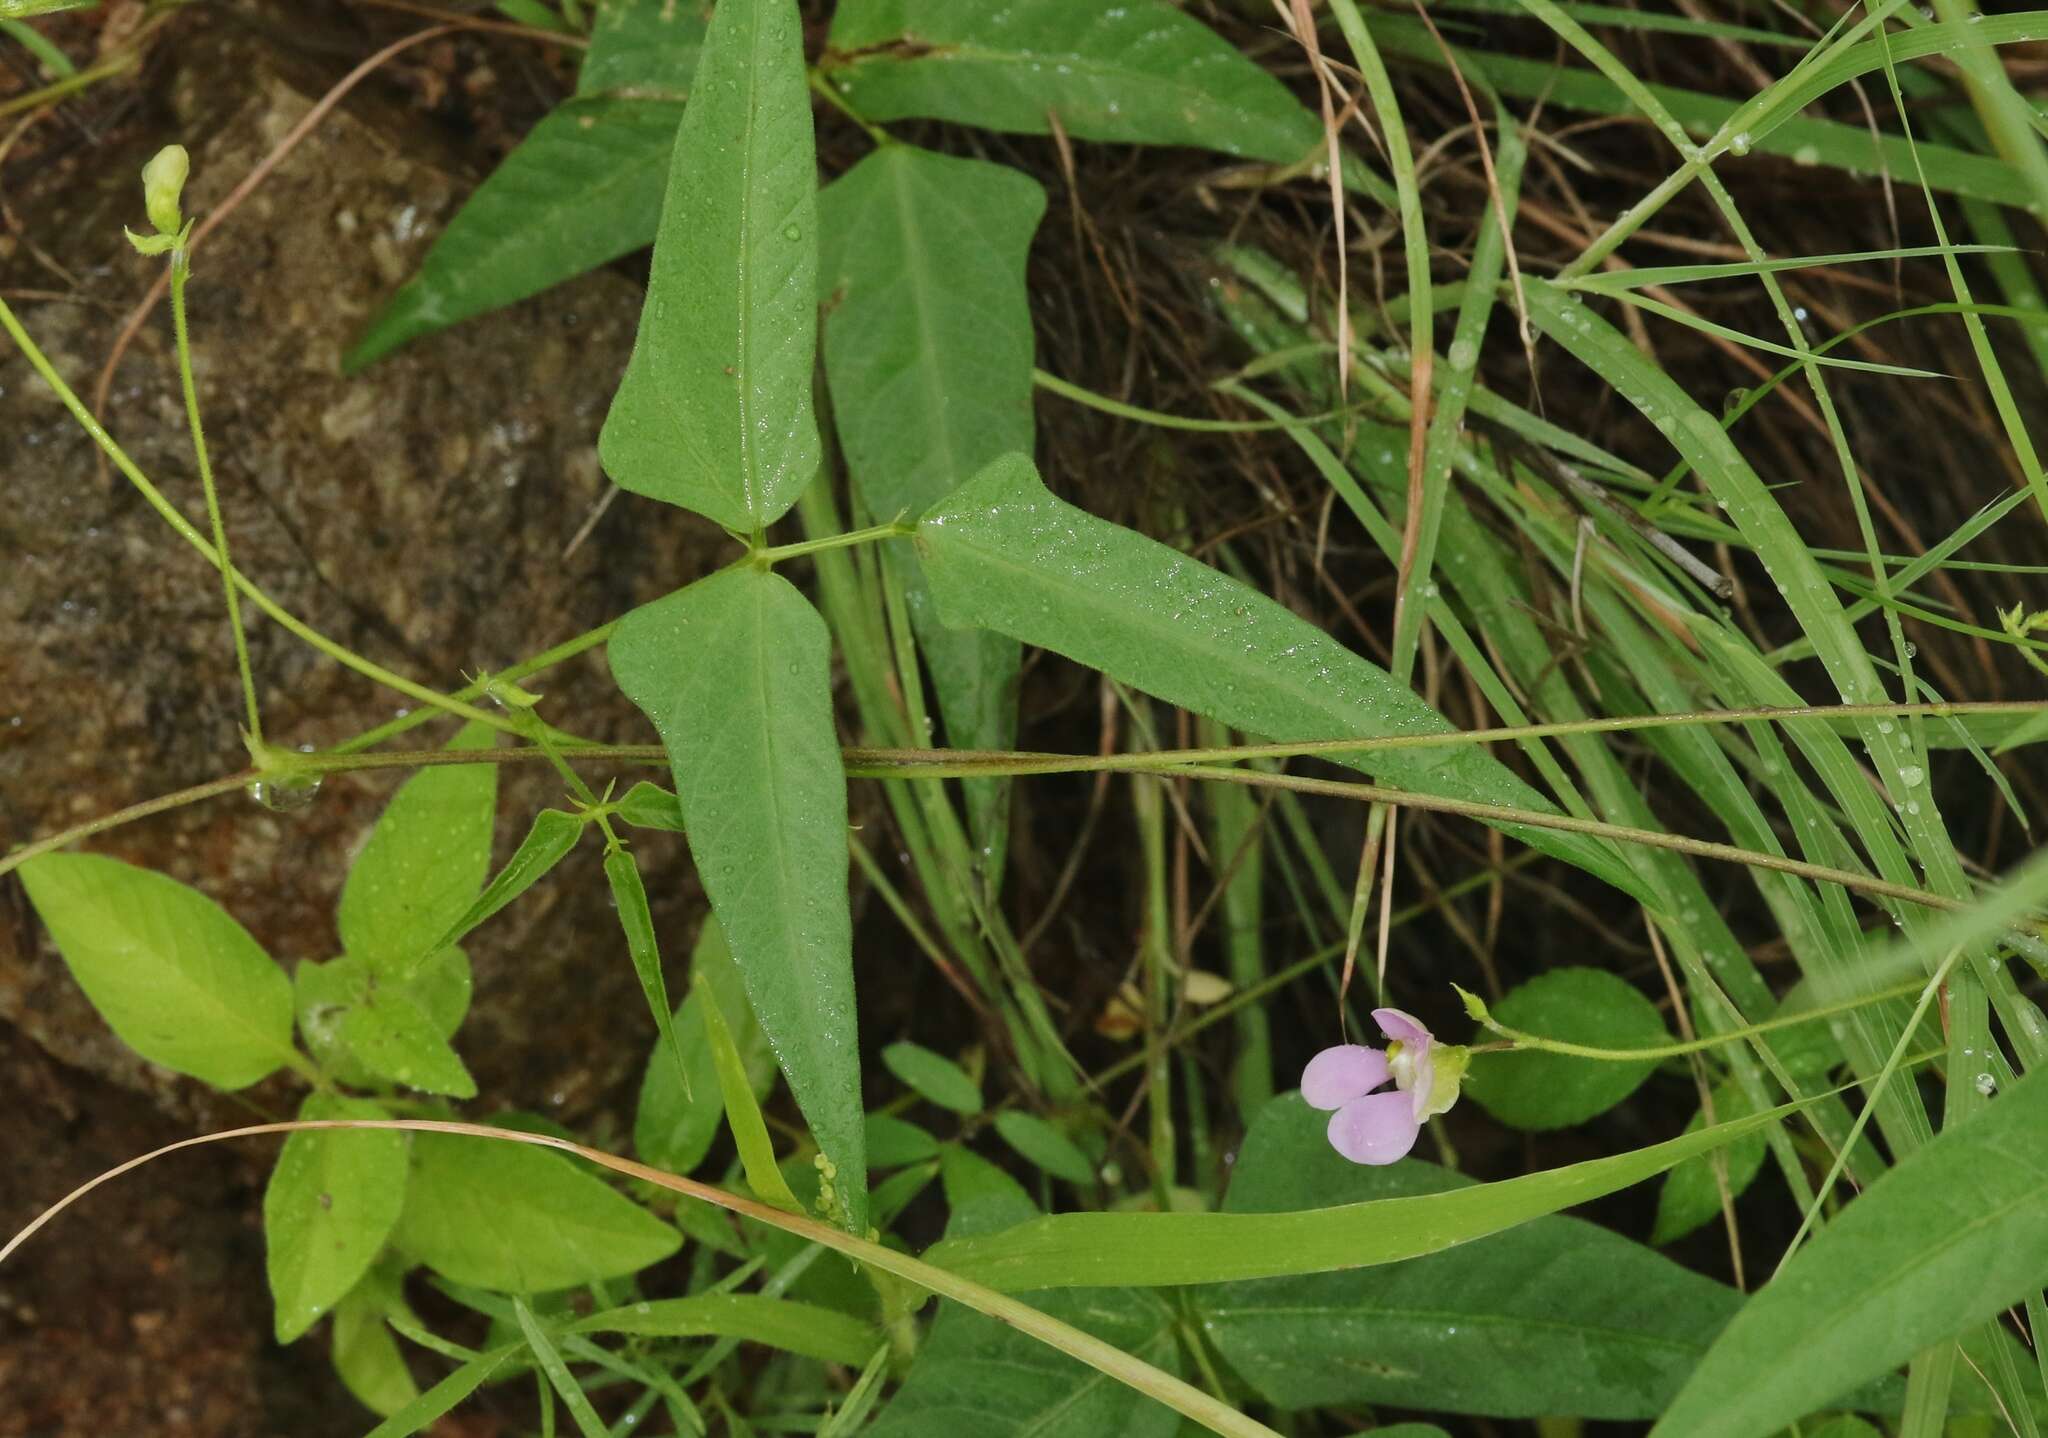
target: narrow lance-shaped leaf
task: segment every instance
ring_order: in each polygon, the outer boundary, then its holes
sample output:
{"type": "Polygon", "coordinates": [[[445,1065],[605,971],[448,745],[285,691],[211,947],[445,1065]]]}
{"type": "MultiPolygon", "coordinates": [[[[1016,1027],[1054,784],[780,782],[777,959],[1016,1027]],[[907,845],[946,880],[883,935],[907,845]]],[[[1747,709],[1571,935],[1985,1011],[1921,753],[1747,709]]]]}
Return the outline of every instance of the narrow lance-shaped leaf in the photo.
{"type": "Polygon", "coordinates": [[[247,1087],[292,1060],[292,984],[244,928],[210,898],[165,876],[97,855],[46,854],[21,865],[22,882],[79,986],[117,1035],[144,1058],[228,1091],[247,1087]]]}
{"type": "MultiPolygon", "coordinates": [[[[1362,1270],[1205,1286],[1190,1295],[1203,1332],[1253,1389],[1282,1408],[1375,1404],[1502,1417],[1559,1415],[1612,1420],[1654,1418],[1742,1303],[1739,1294],[1614,1233],[1577,1219],[1548,1215],[1448,1252],[1362,1270]]],[[[1327,1116],[1289,1094],[1271,1102],[1257,1115],[1234,1168],[1224,1209],[1237,1215],[1314,1209],[1398,1197],[1420,1202],[1473,1186],[1457,1173],[1412,1159],[1379,1169],[1347,1162],[1326,1141],[1327,1116]]]]}
{"type": "MultiPolygon", "coordinates": [[[[942,1307],[903,1385],[870,1432],[874,1438],[935,1438],[967,1429],[996,1438],[1168,1438],[1180,1428],[1173,1411],[988,1316],[948,1304],[942,1307]]],[[[1156,1295],[1126,1289],[1091,1289],[1044,1296],[1040,1308],[1171,1374],[1179,1371],[1174,1311],[1156,1295]]],[[[947,1234],[963,1239],[1031,1219],[1038,1210],[1015,1180],[972,1152],[957,1147],[947,1150],[942,1169],[952,1218],[947,1234]]]]}
{"type": "Polygon", "coordinates": [[[513,303],[653,242],[674,141],[684,110],[679,100],[591,98],[570,100],[548,113],[479,186],[438,237],[417,271],[392,296],[342,361],[344,373],[355,373],[417,338],[513,303]]]}
{"type": "Polygon", "coordinates": [[[715,1138],[724,1113],[719,1071],[699,988],[713,988],[748,1090],[757,1099],[768,1093],[776,1074],[775,1057],[757,1023],[715,916],[708,916],[702,926],[690,960],[691,991],[673,1015],[673,1027],[685,1055],[687,1086],[679,1079],[664,1043],[658,1040],[645,1071],[634,1122],[634,1146],[643,1160],[677,1173],[689,1174],[701,1163],[715,1138]]]}
{"type": "Polygon", "coordinates": [[[1800,1109],[1795,1103],[1628,1152],[1511,1179],[1422,1197],[1394,1197],[1312,1210],[1269,1213],[1068,1213],[1045,1218],[990,1236],[942,1242],[926,1260],[980,1284],[1005,1292],[1106,1283],[1149,1286],[1232,1281],[1364,1267],[1432,1254],[1617,1191],[1762,1128],[1800,1109]]]}
{"type": "MultiPolygon", "coordinates": [[[[922,513],[964,479],[1003,453],[1033,450],[1033,336],[1024,272],[1027,253],[1046,201],[1036,181],[1006,166],[893,144],[871,154],[819,195],[824,354],[835,423],[850,475],[870,513],[881,520],[922,513]]],[[[917,642],[925,656],[948,740],[954,747],[996,750],[1014,748],[1020,645],[1011,637],[986,630],[953,630],[938,621],[914,556],[897,550],[917,642]]],[[[976,847],[988,853],[987,873],[1001,873],[1009,780],[986,779],[962,784],[976,847]]]]}
{"type": "Polygon", "coordinates": [[[445,933],[435,948],[443,948],[459,942],[474,928],[510,904],[547,873],[573,848],[587,825],[583,817],[548,808],[538,813],[520,846],[465,913],[445,933]]]}
{"type": "Polygon", "coordinates": [[[1193,17],[1159,0],[1133,0],[1101,5],[1062,0],[843,0],[836,9],[824,70],[856,109],[871,121],[926,117],[1018,133],[1049,134],[1049,112],[1074,138],[1122,143],[1195,146],[1280,163],[1300,161],[1323,141],[1320,124],[1278,80],[1193,17]]]}
{"type": "MultiPolygon", "coordinates": [[[[949,623],[990,627],[1061,653],[1174,704],[1277,742],[1451,732],[1453,726],[1388,674],[1263,594],[1134,531],[1096,518],[1052,496],[1022,455],[1007,455],[988,466],[922,519],[916,537],[941,614],[949,623]]],[[[1552,806],[1496,760],[1474,746],[1381,751],[1333,758],[1409,790],[1502,806],[1548,810],[1552,806]]],[[[1503,831],[1647,900],[1637,880],[1609,845],[1582,837],[1502,823],[1503,831]]]]}
{"type": "Polygon", "coordinates": [[[600,435],[600,452],[607,471],[625,489],[695,510],[734,531],[757,532],[786,512],[818,467],[819,447],[810,394],[816,334],[816,177],[810,100],[795,0],[720,0],[713,17],[674,151],[647,296],[633,355],[600,435]]]}
{"type": "Polygon", "coordinates": [[[694,991],[723,1102],[725,1115],[750,1187],[764,1201],[797,1213],[803,1210],[778,1165],[766,1124],[715,988],[706,981],[694,991]]]}
{"type": "Polygon", "coordinates": [[[603,866],[632,962],[686,1100],[690,1095],[691,1086],[686,1056],[677,1035],[661,965],[661,958],[644,885],[632,855],[621,847],[608,850],[603,866]]]}
{"type": "Polygon", "coordinates": [[[827,631],[820,616],[787,581],[764,569],[741,565],[626,615],[609,644],[612,669],[623,690],[652,719],[669,753],[693,855],[754,1009],[821,1149],[836,1167],[850,1225],[864,1230],[865,1158],[848,898],[845,780],[832,713],[827,631]]]}
{"type": "MultiPolygon", "coordinates": [[[[318,1129],[297,1131],[287,1137],[267,1185],[263,1205],[268,1278],[275,1309],[275,1329],[278,1342],[291,1343],[363,1279],[396,1222],[403,1204],[407,1178],[406,1137],[396,1131],[318,1129]]],[[[308,1120],[381,1119],[389,1116],[377,1103],[315,1093],[303,1103],[298,1117],[308,1120]]]]}
{"type": "Polygon", "coordinates": [[[1883,1176],[1822,1229],[1737,1315],[1652,1432],[1660,1438],[1754,1438],[1777,1430],[1920,1352],[2008,1309],[2048,1281],[2048,1071],[2037,1070],[1971,1118],[1945,1131],[1883,1176]]]}

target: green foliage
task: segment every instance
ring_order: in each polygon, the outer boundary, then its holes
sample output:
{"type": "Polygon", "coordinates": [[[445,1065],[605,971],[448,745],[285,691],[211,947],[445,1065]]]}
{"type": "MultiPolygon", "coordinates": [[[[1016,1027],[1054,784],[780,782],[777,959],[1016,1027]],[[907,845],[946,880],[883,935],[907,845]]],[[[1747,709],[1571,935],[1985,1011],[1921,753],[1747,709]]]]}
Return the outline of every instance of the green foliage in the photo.
{"type": "MultiPolygon", "coordinates": [[[[1078,1212],[1048,1216],[996,1234],[946,1240],[928,1255],[931,1261],[999,1291],[1011,1292],[1103,1282],[1150,1286],[1208,1283],[1345,1270],[1424,1256],[1503,1231],[1651,1178],[1683,1160],[1710,1151],[1787,1116],[1782,1110],[1717,1124],[1710,1129],[1599,1159],[1431,1195],[1393,1197],[1312,1210],[1269,1214],[1188,1212],[1078,1212]]],[[[1308,1109],[1296,1095],[1274,1100],[1308,1109]]]]}
{"type": "MultiPolygon", "coordinates": [[[[437,942],[461,921],[482,887],[488,870],[495,817],[497,770],[494,764],[431,766],[404,782],[385,808],[349,872],[335,917],[345,952],[363,961],[375,977],[403,979],[429,956],[437,942]]],[[[490,747],[496,732],[472,722],[450,742],[450,749],[490,747]]]]}
{"type": "Polygon", "coordinates": [[[420,1392],[398,1348],[386,1315],[407,1313],[400,1292],[396,1261],[388,1258],[372,1269],[334,1308],[331,1351],[334,1368],[348,1390],[374,1413],[386,1418],[419,1397],[420,1392]]]}
{"type": "Polygon", "coordinates": [[[896,1077],[931,1103],[968,1117],[979,1113],[983,1105],[983,1098],[978,1084],[954,1062],[922,1046],[907,1041],[885,1046],[881,1054],[884,1063],[896,1077]]]}
{"type": "Polygon", "coordinates": [[[646,245],[653,240],[682,105],[672,100],[571,99],[540,120],[526,138],[482,184],[443,230],[415,275],[397,290],[343,359],[346,373],[361,370],[415,339],[516,302],[646,245]]]}
{"type": "Polygon", "coordinates": [[[1786,1263],[1780,1277],[1750,1301],[1698,1366],[1653,1431],[1669,1438],[1747,1438],[1773,1433],[1926,1348],[2003,1312],[2048,1281],[2048,1192],[2039,1179],[2048,1163],[2048,1076],[2037,1072],[2020,1081],[1979,1114],[1944,1131],[1873,1184],[1786,1263]]]}
{"type": "MultiPolygon", "coordinates": [[[[948,623],[992,628],[1068,656],[1169,702],[1255,735],[1286,741],[1443,733],[1452,727],[1408,688],[1270,598],[1137,532],[1095,518],[1051,495],[1026,457],[1011,454],[989,465],[921,519],[916,537],[941,615],[948,623]]],[[[1341,759],[1381,780],[1446,797],[1548,811],[1551,806],[1491,757],[1470,745],[1434,749],[1381,749],[1341,759]]],[[[1634,893],[1638,885],[1609,846],[1572,835],[1502,823],[1502,830],[1634,893]]]]}
{"type": "Polygon", "coordinates": [[[378,980],[364,960],[349,954],[325,963],[302,961],[294,974],[294,999],[300,1031],[315,1059],[337,1080],[362,1088],[395,1082],[429,1091],[469,1096],[475,1092],[449,1042],[466,1014],[472,990],[467,955],[451,946],[426,959],[417,973],[404,980],[378,980]]]}
{"type": "MultiPolygon", "coordinates": [[[[1655,1061],[1629,1062],[1595,1059],[1547,1051],[1525,1049],[1474,1054],[1463,1092],[1503,1123],[1526,1130],[1547,1130],[1580,1124],[1627,1099],[1655,1069],[1655,1061]]],[[[1659,1012],[1636,989],[1606,970],[1575,967],[1550,971],[1519,986],[1491,1008],[1497,1021],[1524,1033],[1606,1049],[1624,1050],[1670,1043],[1659,1012]]]]}
{"type": "Polygon", "coordinates": [[[291,984],[246,930],[209,898],[169,878],[101,856],[50,854],[22,865],[22,881],[77,983],[115,1033],[144,1058],[226,1090],[245,1088],[293,1060],[291,984]]]}
{"type": "Polygon", "coordinates": [[[1048,134],[1050,112],[1071,137],[1109,142],[1192,146],[1285,164],[1304,159],[1322,140],[1321,127],[1282,84],[1188,14],[1158,0],[1132,0],[1109,6],[1076,5],[1064,0],[841,0],[836,9],[825,66],[832,83],[865,118],[877,121],[927,117],[1028,134],[1048,134]]]}
{"type": "Polygon", "coordinates": [[[716,8],[674,150],[645,310],[632,358],[601,432],[600,451],[606,469],[624,489],[696,510],[736,533],[756,534],[788,510],[818,468],[819,448],[811,401],[817,289],[816,179],[811,117],[795,0],[725,0],[716,8]]]}
{"type": "MultiPolygon", "coordinates": [[[[949,1305],[941,1310],[905,1382],[870,1432],[876,1438],[939,1438],[958,1433],[964,1421],[990,1434],[1085,1438],[1111,1433],[1139,1438],[1170,1438],[1178,1423],[1172,1411],[991,1318],[949,1305]]],[[[1174,1312],[1158,1296],[1130,1289],[1079,1289],[1052,1296],[1043,1309],[1170,1373],[1180,1371],[1174,1312]]],[[[1011,1226],[1036,1216],[1036,1207],[1015,1181],[965,1150],[948,1149],[942,1166],[952,1216],[948,1236],[962,1238],[1011,1226]]]]}
{"type": "Polygon", "coordinates": [[[584,819],[555,809],[540,810],[517,850],[460,919],[442,936],[441,944],[455,944],[477,926],[518,898],[549,872],[578,842],[585,828],[584,819]]]}
{"type": "MultiPolygon", "coordinates": [[[[1210,1286],[1195,1297],[1205,1330],[1236,1372],[1267,1400],[1282,1408],[1374,1404],[1500,1417],[1568,1416],[1614,1420],[1656,1417],[1740,1305],[1741,1296],[1613,1233],[1581,1220],[1552,1215],[1432,1256],[1360,1270],[1210,1286]]],[[[1227,1213],[1269,1213],[1469,1191],[1470,1179],[1413,1159],[1380,1169],[1350,1164],[1332,1151],[1322,1135],[1327,1117],[1286,1095],[1262,1110],[1245,1142],[1225,1206],[1227,1213]]]]}
{"type": "MultiPolygon", "coordinates": [[[[967,475],[1003,454],[1033,449],[1033,344],[1024,262],[1046,201],[1037,182],[1004,166],[892,144],[867,157],[819,194],[824,361],[846,468],[869,513],[883,520],[922,513],[967,475]]],[[[996,751],[1014,747],[1020,647],[1013,638],[984,629],[950,629],[938,620],[913,555],[891,555],[901,562],[905,597],[951,745],[996,751]]],[[[977,848],[988,851],[988,871],[1000,874],[1006,837],[1007,781],[971,780],[964,787],[977,848]]]]}
{"type": "MultiPolygon", "coordinates": [[[[263,1205],[268,1277],[274,1303],[276,1339],[284,1344],[294,1340],[363,1280],[398,1219],[406,1192],[407,1162],[405,1136],[391,1131],[305,1130],[288,1135],[266,1187],[263,1205]]],[[[314,1094],[300,1108],[299,1117],[306,1120],[381,1119],[389,1115],[374,1102],[314,1094]]],[[[375,1377],[376,1355],[367,1355],[365,1381],[380,1391],[393,1385],[375,1377]]]]}
{"type": "Polygon", "coordinates": [[[1064,1132],[1037,1116],[1014,1110],[1006,1110],[995,1115],[994,1127],[1004,1141],[1035,1167],[1052,1176],[1080,1186],[1092,1185],[1097,1179],[1095,1166],[1064,1132]]]}
{"type": "MultiPolygon", "coordinates": [[[[1737,1140],[1718,1153],[1677,1165],[1666,1175],[1660,1190],[1651,1243],[1662,1245],[1676,1240],[1722,1213],[1724,1187],[1729,1202],[1741,1196],[1760,1172],[1768,1148],[1761,1133],[1737,1140]]],[[[1744,1116],[1754,1110],[1748,1097],[1738,1085],[1725,1081],[1711,1090],[1713,1119],[1717,1122],[1744,1116]]],[[[1696,1131],[1708,1122],[1705,1109],[1692,1119],[1687,1132],[1696,1131]]]]}
{"type": "Polygon", "coordinates": [[[634,1128],[634,1145],[642,1160],[677,1173],[694,1172],[710,1148],[725,1112],[717,1057],[706,1030],[704,1001],[696,990],[711,987],[748,1089],[757,1100],[767,1095],[776,1073],[775,1056],[754,1015],[716,918],[704,922],[691,958],[692,991],[674,1014],[674,1033],[686,1059],[687,1089],[678,1076],[664,1044],[659,1042],[649,1057],[639,1097],[634,1128]]]}
{"type": "Polygon", "coordinates": [[[757,1017],[824,1152],[838,1166],[851,1219],[864,1227],[865,1171],[848,900],[845,784],[831,711],[828,636],[818,614],[786,580],[758,568],[732,568],[626,616],[610,642],[610,659],[619,685],[652,719],[670,755],[694,857],[757,1017]]]}
{"type": "Polygon", "coordinates": [[[558,1154],[529,1146],[422,1132],[411,1137],[411,1168],[404,1209],[393,1238],[401,1252],[455,1282],[515,1294],[532,1294],[630,1274],[673,1253],[682,1244],[679,1233],[558,1154]]]}

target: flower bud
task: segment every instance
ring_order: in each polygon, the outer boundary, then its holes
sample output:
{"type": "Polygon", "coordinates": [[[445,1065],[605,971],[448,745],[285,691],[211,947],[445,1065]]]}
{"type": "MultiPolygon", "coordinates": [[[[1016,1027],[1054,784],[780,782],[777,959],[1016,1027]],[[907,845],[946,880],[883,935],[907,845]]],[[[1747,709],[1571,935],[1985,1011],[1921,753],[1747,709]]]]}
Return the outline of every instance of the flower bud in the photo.
{"type": "Polygon", "coordinates": [[[180,206],[181,193],[190,171],[189,154],[182,145],[173,144],[163,147],[144,167],[142,173],[147,213],[158,234],[176,236],[182,225],[180,206]]]}

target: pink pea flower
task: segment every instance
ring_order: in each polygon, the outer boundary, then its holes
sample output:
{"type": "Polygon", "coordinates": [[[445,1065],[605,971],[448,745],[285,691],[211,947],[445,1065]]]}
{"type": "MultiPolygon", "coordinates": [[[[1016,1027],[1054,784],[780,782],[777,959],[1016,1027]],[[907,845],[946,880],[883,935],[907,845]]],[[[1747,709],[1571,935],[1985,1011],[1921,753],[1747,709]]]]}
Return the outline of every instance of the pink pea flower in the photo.
{"type": "Polygon", "coordinates": [[[1387,1165],[1407,1155],[1415,1144],[1422,1122],[1449,1109],[1456,1101],[1470,1052],[1463,1047],[1437,1043],[1429,1030],[1409,1014],[1394,1008],[1374,1009],[1373,1018],[1389,1042],[1385,1051],[1354,1044],[1334,1046],[1317,1054],[1306,1067],[1301,1080],[1302,1097],[1313,1107],[1331,1112],[1327,1133],[1334,1150],[1353,1163],[1387,1165]],[[1391,1080],[1395,1088],[1379,1092],[1391,1080]]]}

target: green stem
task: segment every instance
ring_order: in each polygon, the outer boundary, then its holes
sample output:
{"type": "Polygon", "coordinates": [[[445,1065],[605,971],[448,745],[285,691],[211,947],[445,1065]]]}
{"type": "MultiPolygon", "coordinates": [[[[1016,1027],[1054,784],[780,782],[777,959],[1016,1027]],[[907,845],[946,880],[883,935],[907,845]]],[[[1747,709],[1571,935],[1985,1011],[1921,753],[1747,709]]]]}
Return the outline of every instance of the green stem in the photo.
{"type": "Polygon", "coordinates": [[[241,573],[225,563],[214,547],[147,477],[91,413],[22,326],[12,309],[0,298],[0,324],[73,417],[165,522],[212,566],[221,571],[261,611],[311,647],[369,679],[446,712],[514,734],[517,730],[501,717],[447,697],[360,656],[299,619],[241,573]]]}
{"type": "Polygon", "coordinates": [[[236,589],[231,576],[233,570],[228,540],[203,430],[190,349],[186,303],[186,286],[190,271],[189,254],[181,247],[173,251],[170,272],[170,292],[177,363],[188,424],[217,556],[247,714],[249,737],[260,746],[263,739],[260,711],[236,589]]]}
{"type": "Polygon", "coordinates": [[[807,71],[809,87],[831,106],[861,129],[878,148],[896,143],[888,133],[856,112],[823,74],[821,69],[814,67],[807,71]]]}
{"type": "Polygon", "coordinates": [[[1872,1003],[1921,993],[1926,981],[1919,980],[1867,993],[1858,997],[1689,1041],[1634,1049],[1609,1049],[1530,1034],[1499,1023],[1488,1015],[1478,1019],[1484,1027],[1510,1041],[1515,1047],[1603,1061],[1632,1062],[1681,1056],[1774,1031],[1851,1012],[1872,1003]]]}
{"type": "MultiPolygon", "coordinates": [[[[516,682],[607,642],[619,621],[614,620],[585,632],[499,672],[493,677],[516,682]]],[[[335,746],[328,754],[343,755],[361,752],[429,721],[439,711],[434,707],[417,709],[335,746]]],[[[482,697],[486,681],[479,679],[448,696],[452,700],[465,702],[482,697]]]]}
{"type": "Polygon", "coordinates": [[[912,535],[916,526],[899,522],[891,522],[835,535],[778,546],[754,549],[749,556],[749,561],[766,565],[821,552],[850,547],[912,535]]]}

